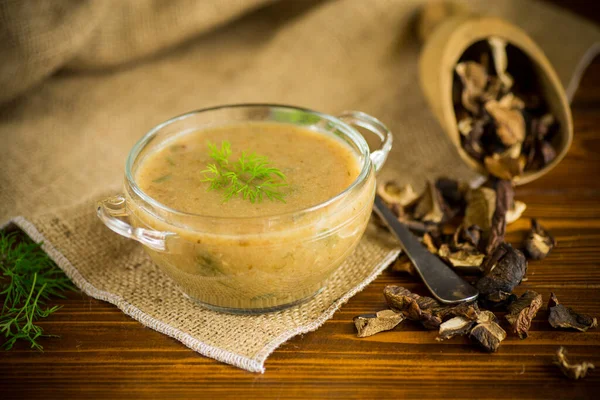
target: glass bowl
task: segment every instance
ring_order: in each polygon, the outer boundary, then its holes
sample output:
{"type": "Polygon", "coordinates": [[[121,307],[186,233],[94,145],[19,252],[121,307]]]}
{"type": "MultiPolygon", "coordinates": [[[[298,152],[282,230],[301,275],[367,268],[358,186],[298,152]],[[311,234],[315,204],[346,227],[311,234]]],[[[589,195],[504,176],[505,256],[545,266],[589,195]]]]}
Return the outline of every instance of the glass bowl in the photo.
{"type": "Polygon", "coordinates": [[[352,252],[364,233],[371,213],[375,192],[375,174],[384,164],[392,144],[392,135],[381,122],[361,112],[348,112],[336,117],[301,108],[277,105],[244,104],[223,106],[191,112],[171,119],[153,128],[130,150],[125,169],[124,193],[100,201],[97,206],[97,215],[114,232],[140,242],[158,267],[175,282],[184,294],[206,307],[219,311],[238,313],[260,313],[280,310],[301,303],[318,293],[332,274],[352,252]],[[361,165],[360,173],[354,182],[342,192],[324,202],[311,207],[284,214],[250,218],[241,216],[217,217],[181,212],[160,203],[143,192],[135,181],[136,170],[147,155],[158,150],[181,135],[215,126],[252,121],[267,121],[297,125],[321,133],[335,135],[347,143],[361,165]],[[372,152],[357,127],[376,134],[381,142],[380,148],[372,152]]]}

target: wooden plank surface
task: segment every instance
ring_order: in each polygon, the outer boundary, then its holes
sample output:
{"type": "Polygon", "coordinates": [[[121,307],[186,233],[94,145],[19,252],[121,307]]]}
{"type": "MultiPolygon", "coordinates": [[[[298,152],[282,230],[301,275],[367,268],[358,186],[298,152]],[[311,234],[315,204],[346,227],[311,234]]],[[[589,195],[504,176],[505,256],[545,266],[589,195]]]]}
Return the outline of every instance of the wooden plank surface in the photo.
{"type": "MultiPolygon", "coordinates": [[[[293,397],[396,398],[593,398],[600,389],[600,328],[584,333],[554,330],[548,325],[545,304],[534,320],[529,338],[521,340],[510,333],[496,354],[482,353],[462,338],[436,343],[436,332],[426,331],[414,323],[404,323],[395,330],[363,339],[356,338],[352,319],[355,315],[385,308],[382,290],[386,284],[398,284],[422,294],[426,293],[423,285],[413,278],[388,271],[350,301],[316,332],[297,337],[282,345],[266,362],[267,371],[264,375],[249,373],[201,356],[172,339],[149,329],[121,313],[116,307],[78,293],[70,293],[61,310],[41,324],[46,332],[59,335],[61,339],[43,339],[44,353],[32,351],[21,345],[9,352],[0,353],[0,398],[65,397],[144,397],[165,398],[173,396],[209,398],[218,397],[289,398],[293,397]],[[559,345],[566,346],[572,359],[592,361],[597,367],[584,381],[567,381],[551,361],[559,345]]],[[[525,218],[510,226],[508,240],[519,244],[528,226],[528,217],[537,217],[557,238],[559,246],[545,261],[530,263],[527,281],[518,288],[517,294],[529,289],[541,292],[546,303],[551,290],[556,293],[561,302],[585,313],[600,317],[600,57],[586,73],[573,105],[575,137],[570,153],[557,168],[544,178],[517,190],[517,198],[528,203],[525,218]]],[[[579,0],[575,5],[585,12],[579,0]]]]}

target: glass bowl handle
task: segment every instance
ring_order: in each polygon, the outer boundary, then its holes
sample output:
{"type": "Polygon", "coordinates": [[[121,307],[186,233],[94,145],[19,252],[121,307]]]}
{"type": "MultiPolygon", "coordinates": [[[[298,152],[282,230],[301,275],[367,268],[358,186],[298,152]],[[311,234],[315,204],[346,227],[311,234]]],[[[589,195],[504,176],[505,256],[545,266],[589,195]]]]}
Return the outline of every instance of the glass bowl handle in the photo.
{"type": "Polygon", "coordinates": [[[357,126],[363,128],[372,133],[378,136],[381,141],[381,146],[376,150],[371,152],[370,157],[376,172],[378,172],[383,166],[392,147],[393,137],[389,129],[379,120],[365,113],[358,111],[346,111],[337,117],[342,121],[352,126],[357,126]]]}
{"type": "Polygon", "coordinates": [[[168,237],[175,234],[168,232],[163,232],[131,226],[128,222],[124,221],[121,217],[127,217],[128,213],[126,207],[126,200],[123,195],[116,195],[105,199],[97,203],[97,214],[100,220],[111,230],[120,235],[137,241],[153,250],[162,252],[166,252],[166,241],[168,237]]]}

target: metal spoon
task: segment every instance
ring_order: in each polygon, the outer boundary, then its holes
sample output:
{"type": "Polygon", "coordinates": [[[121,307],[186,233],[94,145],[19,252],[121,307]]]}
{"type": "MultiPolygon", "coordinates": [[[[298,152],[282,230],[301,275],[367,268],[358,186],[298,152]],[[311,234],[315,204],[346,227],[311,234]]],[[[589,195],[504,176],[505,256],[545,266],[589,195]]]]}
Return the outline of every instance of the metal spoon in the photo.
{"type": "Polygon", "coordinates": [[[380,196],[376,194],[374,205],[374,210],[384,221],[393,234],[397,237],[404,251],[410,259],[425,284],[435,298],[443,304],[449,304],[472,301],[478,297],[479,293],[475,288],[459,276],[436,256],[427,250],[405,225],[398,221],[396,217],[384,203],[380,196]]]}

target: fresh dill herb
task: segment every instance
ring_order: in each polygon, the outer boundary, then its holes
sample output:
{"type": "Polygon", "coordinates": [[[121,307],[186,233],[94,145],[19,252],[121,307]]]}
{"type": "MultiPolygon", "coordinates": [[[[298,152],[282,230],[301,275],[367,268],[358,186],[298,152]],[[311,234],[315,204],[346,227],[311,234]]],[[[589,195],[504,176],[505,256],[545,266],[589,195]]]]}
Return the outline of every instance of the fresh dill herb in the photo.
{"type": "Polygon", "coordinates": [[[32,348],[42,350],[42,346],[37,342],[40,337],[53,335],[44,335],[41,327],[34,324],[38,319],[46,317],[58,310],[60,306],[44,307],[45,302],[52,297],[58,297],[65,298],[62,292],[76,289],[70,281],[41,248],[39,244],[34,243],[23,235],[22,240],[17,240],[17,232],[6,234],[0,231],[0,289],[0,300],[3,304],[0,316],[0,333],[6,339],[2,345],[6,350],[10,350],[17,340],[23,340],[29,343],[32,348]]]}
{"type": "Polygon", "coordinates": [[[229,141],[223,141],[220,148],[209,142],[210,157],[216,162],[208,164],[207,168],[202,171],[203,181],[210,183],[208,190],[224,190],[224,203],[234,197],[239,196],[253,203],[262,201],[264,197],[272,201],[278,201],[285,202],[284,198],[285,194],[279,190],[287,185],[285,176],[279,169],[272,167],[268,158],[254,153],[250,154],[243,152],[237,161],[233,162],[229,160],[232,153],[229,141]]]}
{"type": "Polygon", "coordinates": [[[165,158],[169,165],[173,166],[177,165],[176,164],[172,157],[168,156],[165,157],[165,158]]]}
{"type": "Polygon", "coordinates": [[[172,176],[170,175],[172,174],[168,174],[166,175],[165,175],[153,180],[154,183],[161,183],[170,180],[172,176]]]}

